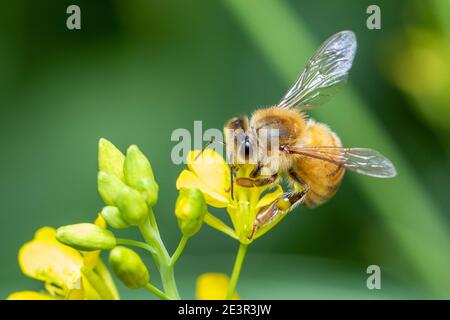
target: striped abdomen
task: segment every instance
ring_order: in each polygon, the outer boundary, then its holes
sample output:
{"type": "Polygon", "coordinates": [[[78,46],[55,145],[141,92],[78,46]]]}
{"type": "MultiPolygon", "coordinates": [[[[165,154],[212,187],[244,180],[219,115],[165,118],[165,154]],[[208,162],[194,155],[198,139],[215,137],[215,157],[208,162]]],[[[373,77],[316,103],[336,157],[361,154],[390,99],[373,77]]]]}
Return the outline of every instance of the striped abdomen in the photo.
{"type": "MultiPolygon", "coordinates": [[[[336,193],[345,172],[345,168],[326,161],[305,157],[299,157],[294,165],[294,169],[299,177],[310,187],[305,197],[304,205],[308,207],[315,207],[329,200],[336,193]]],[[[304,130],[299,144],[302,146],[333,146],[342,147],[340,140],[334,132],[329,129],[326,125],[309,120],[304,130]]]]}

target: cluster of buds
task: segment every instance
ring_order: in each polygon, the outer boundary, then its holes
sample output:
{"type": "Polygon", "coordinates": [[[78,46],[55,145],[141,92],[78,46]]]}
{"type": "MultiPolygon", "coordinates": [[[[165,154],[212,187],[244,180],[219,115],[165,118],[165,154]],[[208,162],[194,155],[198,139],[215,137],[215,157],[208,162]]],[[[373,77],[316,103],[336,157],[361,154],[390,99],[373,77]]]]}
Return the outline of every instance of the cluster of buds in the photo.
{"type": "MultiPolygon", "coordinates": [[[[100,213],[106,224],[115,229],[123,229],[132,226],[140,226],[147,221],[150,209],[156,204],[158,197],[158,186],[154,178],[153,172],[149,161],[137,146],[133,145],[128,148],[125,155],[106,139],[100,139],[99,144],[98,162],[99,168],[97,179],[99,193],[106,205],[100,213]]],[[[132,250],[118,245],[118,240],[110,230],[92,223],[81,223],[60,227],[57,231],[56,238],[62,243],[81,251],[110,250],[109,262],[114,272],[127,287],[134,288],[140,288],[148,284],[150,278],[148,270],[139,255],[132,250]]]]}
{"type": "Polygon", "coordinates": [[[149,161],[137,146],[133,145],[128,148],[125,156],[112,144],[108,140],[101,139],[99,145],[99,170],[97,178],[99,194],[107,205],[101,212],[102,216],[111,227],[119,229],[126,228],[131,225],[138,226],[144,223],[148,216],[148,208],[152,207],[156,204],[158,197],[158,186],[154,178],[153,172],[149,161]]]}
{"type": "Polygon", "coordinates": [[[204,194],[199,188],[191,187],[181,188],[176,202],[175,211],[179,226],[183,236],[177,249],[172,256],[168,255],[160,236],[153,211],[153,207],[158,199],[158,187],[149,161],[136,145],[131,145],[124,154],[111,143],[102,138],[99,142],[98,164],[99,168],[97,177],[98,191],[105,204],[100,213],[103,224],[99,225],[88,223],[83,223],[64,226],[57,230],[56,237],[62,243],[83,252],[89,251],[110,250],[109,257],[109,263],[112,269],[119,279],[129,288],[146,288],[162,298],[178,298],[178,294],[173,276],[173,265],[183,250],[187,240],[200,230],[208,213],[206,200],[204,194]],[[147,268],[138,254],[131,249],[118,245],[132,245],[147,249],[151,252],[159,268],[161,275],[165,292],[161,292],[150,283],[150,276],[147,268]],[[116,230],[135,226],[140,230],[146,243],[132,240],[117,238],[111,230],[106,229],[106,225],[116,230]]]}

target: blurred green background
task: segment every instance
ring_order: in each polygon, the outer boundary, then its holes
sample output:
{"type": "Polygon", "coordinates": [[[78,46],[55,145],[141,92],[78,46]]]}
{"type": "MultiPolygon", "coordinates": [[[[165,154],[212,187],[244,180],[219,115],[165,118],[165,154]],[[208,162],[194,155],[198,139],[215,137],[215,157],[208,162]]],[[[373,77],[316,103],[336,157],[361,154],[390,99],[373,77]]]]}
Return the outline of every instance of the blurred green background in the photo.
{"type": "MultiPolygon", "coordinates": [[[[92,1],[5,1],[0,4],[0,134],[1,151],[0,211],[0,297],[4,298],[12,291],[42,288],[42,284],[26,278],[20,271],[17,261],[17,251],[41,225],[55,226],[93,220],[103,204],[96,191],[97,140],[106,137],[123,150],[131,143],[138,144],[151,160],[160,188],[160,199],[155,209],[165,243],[173,251],[180,237],[173,211],[177,194],[174,182],[183,167],[171,164],[170,153],[175,143],[169,140],[175,128],[193,129],[193,120],[202,120],[204,128],[221,128],[226,120],[235,115],[251,113],[255,108],[276,103],[294,80],[320,42],[341,29],[355,30],[359,47],[348,85],[337,97],[312,115],[338,132],[345,145],[376,148],[394,161],[399,176],[392,180],[379,180],[347,174],[339,192],[329,203],[315,210],[297,209],[270,233],[251,245],[238,288],[242,298],[398,298],[450,298],[450,212],[447,205],[450,180],[450,3],[446,0],[426,1],[354,1],[347,0],[283,1],[265,0],[189,1],[92,1]],[[82,13],[82,30],[70,32],[66,27],[66,7],[78,3],[82,13]],[[372,264],[380,265],[382,272],[382,289],[371,291],[366,288],[366,267],[372,264]],[[381,7],[382,30],[370,30],[366,27],[367,7],[373,3],[381,7]]],[[[230,273],[238,243],[205,226],[189,243],[176,271],[183,297],[193,298],[195,277],[206,270],[230,273]]],[[[145,291],[121,290],[123,298],[151,298],[145,291]]]]}

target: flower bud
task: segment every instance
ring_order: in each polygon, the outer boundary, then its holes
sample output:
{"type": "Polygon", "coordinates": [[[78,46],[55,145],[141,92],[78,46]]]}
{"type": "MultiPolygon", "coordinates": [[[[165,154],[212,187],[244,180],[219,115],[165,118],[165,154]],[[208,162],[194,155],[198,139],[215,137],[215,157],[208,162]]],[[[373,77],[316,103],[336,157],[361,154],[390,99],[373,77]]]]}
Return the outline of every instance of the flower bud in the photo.
{"type": "Polygon", "coordinates": [[[148,205],[148,206],[152,207],[157,203],[158,197],[158,193],[159,187],[155,180],[151,178],[146,177],[144,178],[139,179],[138,183],[136,186],[137,190],[141,191],[148,205]]]}
{"type": "Polygon", "coordinates": [[[98,145],[98,161],[99,171],[103,171],[108,173],[114,175],[122,181],[124,181],[124,176],[123,169],[125,157],[120,150],[117,149],[112,143],[105,139],[101,138],[98,145]]]}
{"type": "Polygon", "coordinates": [[[69,225],[58,228],[56,235],[57,240],[64,244],[79,250],[85,251],[102,250],[106,250],[114,248],[116,244],[116,239],[113,233],[94,224],[86,223],[82,223],[78,224],[69,225]]]}
{"type": "Polygon", "coordinates": [[[121,246],[118,246],[111,250],[109,257],[109,263],[114,272],[117,276],[127,287],[132,288],[139,288],[144,286],[150,281],[150,276],[148,271],[145,265],[139,255],[132,250],[121,246]]]}
{"type": "Polygon", "coordinates": [[[122,229],[127,228],[130,226],[122,217],[120,212],[118,208],[113,206],[107,206],[102,209],[101,214],[101,215],[104,219],[108,225],[116,229],[122,229]]]}
{"type": "Polygon", "coordinates": [[[203,224],[204,218],[207,212],[207,207],[203,193],[197,188],[190,189],[181,189],[178,197],[176,203],[175,213],[178,220],[178,223],[183,235],[190,237],[197,233],[203,224]]]}
{"type": "Polygon", "coordinates": [[[97,177],[98,191],[104,202],[108,205],[115,205],[123,188],[127,187],[119,178],[112,174],[103,171],[99,171],[97,177]]]}
{"type": "Polygon", "coordinates": [[[136,145],[132,145],[128,148],[124,164],[124,176],[127,184],[132,187],[143,193],[147,203],[150,207],[156,204],[158,196],[158,186],[154,178],[153,172],[149,161],[136,145]]]}
{"type": "Polygon", "coordinates": [[[144,222],[148,215],[148,208],[144,198],[142,194],[136,190],[125,185],[122,189],[117,199],[117,206],[121,213],[122,219],[131,225],[139,225],[144,222]]]}

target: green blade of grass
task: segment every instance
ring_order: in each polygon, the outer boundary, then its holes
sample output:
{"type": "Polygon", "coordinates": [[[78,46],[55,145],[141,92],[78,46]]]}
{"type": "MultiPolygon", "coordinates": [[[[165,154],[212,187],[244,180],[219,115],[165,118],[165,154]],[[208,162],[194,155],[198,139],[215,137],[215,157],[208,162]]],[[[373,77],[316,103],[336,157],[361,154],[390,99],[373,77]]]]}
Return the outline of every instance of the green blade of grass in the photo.
{"type": "MultiPolygon", "coordinates": [[[[366,195],[399,246],[418,275],[417,283],[411,285],[426,285],[437,297],[450,298],[450,275],[448,271],[450,264],[450,253],[448,246],[450,239],[447,227],[440,213],[427,193],[426,188],[421,184],[407,160],[398,150],[386,131],[373,115],[368,107],[355,91],[348,87],[330,103],[313,114],[337,131],[347,146],[362,146],[377,149],[390,158],[398,169],[398,175],[395,179],[385,180],[368,178],[351,174],[351,177],[366,195]]],[[[317,47],[320,41],[313,38],[298,16],[283,1],[271,0],[228,0],[226,4],[265,58],[271,63],[278,75],[287,86],[295,80],[300,70],[317,47]]]]}

